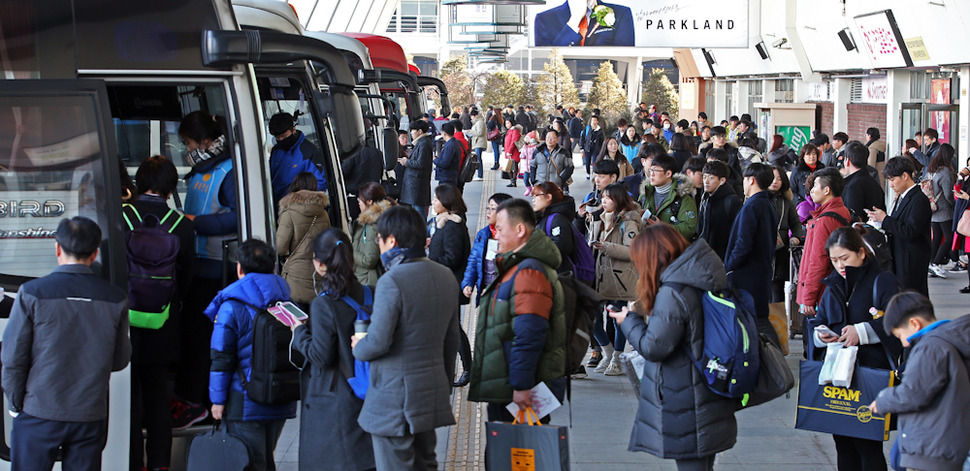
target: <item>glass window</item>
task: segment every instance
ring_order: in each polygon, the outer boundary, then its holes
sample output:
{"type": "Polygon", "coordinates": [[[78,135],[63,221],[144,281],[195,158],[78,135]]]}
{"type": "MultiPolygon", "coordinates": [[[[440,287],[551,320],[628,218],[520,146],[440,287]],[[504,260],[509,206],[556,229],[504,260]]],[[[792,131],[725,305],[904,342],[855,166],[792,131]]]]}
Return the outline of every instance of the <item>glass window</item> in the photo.
{"type": "Polygon", "coordinates": [[[15,291],[24,281],[49,274],[57,265],[53,241],[58,223],[63,218],[83,216],[98,222],[107,241],[112,228],[108,221],[105,201],[120,201],[120,194],[108,194],[105,173],[106,144],[100,139],[104,131],[99,125],[102,121],[96,111],[96,95],[62,93],[57,96],[0,96],[0,145],[4,150],[0,155],[0,261],[0,283],[7,291],[15,291]]]}

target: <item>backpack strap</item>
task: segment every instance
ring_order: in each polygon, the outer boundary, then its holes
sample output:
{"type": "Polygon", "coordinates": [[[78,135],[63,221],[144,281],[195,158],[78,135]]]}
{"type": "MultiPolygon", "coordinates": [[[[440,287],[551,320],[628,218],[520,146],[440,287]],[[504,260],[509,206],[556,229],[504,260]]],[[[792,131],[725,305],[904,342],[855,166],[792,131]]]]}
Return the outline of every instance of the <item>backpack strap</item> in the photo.
{"type": "MultiPolygon", "coordinates": [[[[228,297],[225,301],[234,301],[239,303],[258,312],[264,312],[268,314],[267,308],[256,306],[241,299],[232,297],[228,297]]],[[[246,376],[244,372],[240,363],[238,363],[238,356],[237,358],[237,367],[236,371],[240,378],[240,382],[243,389],[245,391],[247,387],[248,383],[246,376]]],[[[276,301],[272,302],[275,303],[276,301]]]]}
{"type": "MultiPolygon", "coordinates": [[[[365,306],[373,306],[373,291],[369,286],[363,285],[363,306],[351,297],[349,294],[341,297],[341,300],[356,311],[357,315],[357,320],[369,320],[372,310],[365,306]]],[[[347,379],[354,377],[354,373],[348,370],[345,364],[338,358],[337,365],[339,370],[344,376],[347,379]]],[[[335,390],[338,376],[334,374],[331,382],[330,389],[331,392],[335,390]]]]}
{"type": "Polygon", "coordinates": [[[173,214],[177,214],[178,216],[174,223],[173,222],[170,228],[169,227],[168,233],[172,233],[178,225],[184,218],[184,214],[173,209],[169,209],[168,213],[160,220],[159,225],[164,224],[173,214]]]}
{"type": "Polygon", "coordinates": [[[835,219],[841,223],[842,225],[847,226],[851,223],[844,217],[840,214],[836,212],[832,211],[827,212],[823,213],[818,216],[819,218],[824,217],[830,217],[835,219]]]}
{"type": "Polygon", "coordinates": [[[123,211],[122,214],[129,229],[130,230],[134,230],[134,225],[129,218],[127,213],[124,210],[125,209],[131,209],[132,212],[138,223],[141,223],[143,220],[140,214],[134,206],[130,204],[126,203],[123,205],[123,211]]]}

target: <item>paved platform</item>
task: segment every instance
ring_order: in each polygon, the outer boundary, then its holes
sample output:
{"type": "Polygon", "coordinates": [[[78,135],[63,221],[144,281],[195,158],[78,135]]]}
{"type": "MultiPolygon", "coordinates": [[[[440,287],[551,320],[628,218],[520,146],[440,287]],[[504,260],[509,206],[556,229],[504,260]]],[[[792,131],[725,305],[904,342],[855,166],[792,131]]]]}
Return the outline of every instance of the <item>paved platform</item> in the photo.
{"type": "MultiPolygon", "coordinates": [[[[648,454],[627,452],[627,447],[637,407],[637,397],[625,376],[612,377],[591,373],[588,378],[572,381],[572,427],[570,431],[570,457],[572,471],[676,470],[674,461],[658,459],[648,454]]],[[[739,431],[735,448],[717,455],[715,469],[727,471],[790,470],[794,471],[835,470],[835,449],[831,436],[794,429],[796,398],[793,390],[792,395],[737,413],[739,431]]],[[[485,443],[483,406],[465,401],[464,388],[454,391],[452,399],[458,425],[438,430],[439,470],[484,470],[482,455],[485,443]]],[[[970,295],[959,294],[958,289],[968,284],[967,274],[949,274],[948,280],[930,278],[930,295],[941,318],[956,318],[970,311],[970,295]]],[[[524,190],[520,183],[518,188],[505,188],[507,182],[498,178],[499,173],[485,170],[485,180],[468,183],[465,191],[471,237],[484,223],[484,199],[499,190],[520,198],[524,190]]],[[[288,421],[276,451],[277,469],[287,471],[298,470],[298,419],[288,421]]],[[[579,200],[591,187],[577,154],[572,194],[579,200]]],[[[569,425],[569,407],[564,406],[552,414],[552,424],[569,425]]],[[[463,313],[463,325],[473,343],[475,316],[467,311],[463,313]]],[[[786,358],[797,379],[799,355],[793,354],[786,358]]],[[[801,352],[801,340],[795,339],[790,347],[792,352],[801,352]]],[[[485,162],[492,162],[490,152],[485,154],[485,162]]],[[[894,437],[894,433],[885,447],[887,453],[894,437]]]]}

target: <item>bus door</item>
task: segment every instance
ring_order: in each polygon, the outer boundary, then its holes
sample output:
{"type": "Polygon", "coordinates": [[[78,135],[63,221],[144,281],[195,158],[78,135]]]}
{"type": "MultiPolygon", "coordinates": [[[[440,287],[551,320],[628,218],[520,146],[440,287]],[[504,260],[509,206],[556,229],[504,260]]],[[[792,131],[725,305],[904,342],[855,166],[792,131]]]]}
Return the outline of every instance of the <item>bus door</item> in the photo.
{"type": "MultiPolygon", "coordinates": [[[[12,304],[11,299],[23,283],[48,274],[57,267],[54,244],[56,229],[60,219],[81,216],[91,218],[101,227],[103,238],[95,271],[102,277],[122,289],[126,288],[126,261],[120,211],[121,193],[113,127],[109,116],[107,93],[104,82],[97,80],[0,80],[0,261],[0,285],[5,293],[0,308],[0,333],[5,328],[12,304]]],[[[125,457],[123,470],[127,468],[129,418],[127,414],[109,415],[108,444],[104,451],[106,469],[116,469],[108,464],[115,457],[125,457]]],[[[130,400],[128,385],[129,369],[111,375],[111,411],[128,410],[130,400]]],[[[7,467],[12,419],[4,412],[0,448],[0,470],[7,467]]],[[[3,395],[3,411],[10,410],[3,395]]]]}

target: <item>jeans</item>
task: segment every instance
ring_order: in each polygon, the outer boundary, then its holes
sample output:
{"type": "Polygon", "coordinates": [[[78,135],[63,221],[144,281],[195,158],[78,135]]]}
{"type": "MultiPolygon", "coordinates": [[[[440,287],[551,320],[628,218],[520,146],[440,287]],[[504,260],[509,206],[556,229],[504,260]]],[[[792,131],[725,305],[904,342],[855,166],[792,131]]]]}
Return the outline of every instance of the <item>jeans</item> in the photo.
{"type": "Polygon", "coordinates": [[[494,156],[494,166],[498,168],[500,163],[501,149],[501,145],[498,139],[491,142],[494,156]]]}
{"type": "Polygon", "coordinates": [[[253,465],[251,469],[255,471],[276,471],[275,462],[273,454],[285,423],[287,419],[276,419],[274,420],[250,421],[236,421],[224,420],[227,432],[245,442],[253,456],[253,465]]]}
{"type": "Polygon", "coordinates": [[[603,313],[600,313],[594,321],[593,332],[593,336],[596,346],[608,345],[610,342],[610,338],[607,333],[606,328],[606,318],[603,313]]]}
{"type": "Polygon", "coordinates": [[[483,169],[484,163],[482,159],[482,156],[485,149],[483,148],[474,148],[473,150],[477,157],[480,164],[478,168],[478,177],[483,179],[483,169]]]}
{"type": "Polygon", "coordinates": [[[589,174],[590,176],[590,169],[591,163],[594,157],[591,154],[584,151],[583,154],[583,163],[585,167],[588,176],[589,174]]]}

